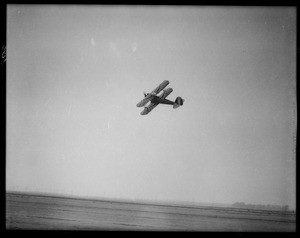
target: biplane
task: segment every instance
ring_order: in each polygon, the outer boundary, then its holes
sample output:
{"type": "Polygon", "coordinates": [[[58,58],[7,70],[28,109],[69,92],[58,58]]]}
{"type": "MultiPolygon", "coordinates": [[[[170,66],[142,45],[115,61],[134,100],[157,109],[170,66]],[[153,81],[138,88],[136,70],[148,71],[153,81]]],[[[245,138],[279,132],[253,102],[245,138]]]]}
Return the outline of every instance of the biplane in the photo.
{"type": "Polygon", "coordinates": [[[163,89],[169,84],[169,80],[165,80],[150,93],[144,93],[145,98],[140,101],[136,106],[139,107],[144,107],[144,110],[139,114],[143,115],[147,115],[150,112],[159,104],[164,104],[173,105],[174,110],[175,109],[183,105],[184,99],[180,98],[182,97],[177,97],[174,102],[167,99],[165,98],[174,90],[171,88],[163,89]],[[159,95],[158,95],[161,91],[163,92],[159,95]],[[147,103],[151,102],[150,103],[150,104],[147,103]],[[145,105],[148,104],[147,106],[145,105]]]}

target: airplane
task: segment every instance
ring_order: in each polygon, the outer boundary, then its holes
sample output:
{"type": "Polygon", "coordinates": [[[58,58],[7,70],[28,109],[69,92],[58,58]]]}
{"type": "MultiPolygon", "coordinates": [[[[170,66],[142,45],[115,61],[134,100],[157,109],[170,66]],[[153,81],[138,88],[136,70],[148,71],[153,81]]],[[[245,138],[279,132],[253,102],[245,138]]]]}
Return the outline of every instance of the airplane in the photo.
{"type": "Polygon", "coordinates": [[[159,104],[166,104],[173,105],[174,110],[175,109],[183,105],[184,99],[180,98],[182,97],[177,97],[174,102],[166,99],[166,97],[174,90],[171,88],[164,89],[169,83],[169,81],[168,80],[164,80],[161,84],[154,89],[151,93],[144,93],[145,98],[140,101],[136,106],[139,107],[143,107],[144,105],[144,110],[139,114],[143,115],[147,115],[150,112],[159,104]],[[163,89],[163,92],[161,95],[157,95],[162,91],[163,89]],[[149,101],[151,103],[147,106],[145,106],[149,101]]]}

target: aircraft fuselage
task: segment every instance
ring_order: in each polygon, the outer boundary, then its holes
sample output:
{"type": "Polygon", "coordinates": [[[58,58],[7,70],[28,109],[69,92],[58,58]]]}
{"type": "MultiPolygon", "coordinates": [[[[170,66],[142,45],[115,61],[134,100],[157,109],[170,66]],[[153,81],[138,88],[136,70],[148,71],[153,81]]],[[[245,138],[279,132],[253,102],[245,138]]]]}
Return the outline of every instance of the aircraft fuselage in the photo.
{"type": "Polygon", "coordinates": [[[173,102],[169,100],[161,98],[157,96],[154,96],[152,100],[151,101],[152,103],[156,103],[165,104],[174,105],[175,102],[173,102]]]}

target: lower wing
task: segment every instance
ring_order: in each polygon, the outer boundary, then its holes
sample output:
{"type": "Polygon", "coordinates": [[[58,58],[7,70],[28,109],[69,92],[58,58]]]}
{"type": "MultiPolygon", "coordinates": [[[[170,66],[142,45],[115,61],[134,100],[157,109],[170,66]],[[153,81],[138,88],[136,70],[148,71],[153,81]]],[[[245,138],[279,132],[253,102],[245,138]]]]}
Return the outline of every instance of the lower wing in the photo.
{"type": "Polygon", "coordinates": [[[148,103],[150,100],[151,102],[151,100],[154,96],[150,94],[148,94],[145,98],[140,101],[136,106],[138,107],[142,107],[148,103]]]}
{"type": "Polygon", "coordinates": [[[163,99],[164,99],[174,90],[172,88],[168,88],[164,90],[163,91],[163,92],[161,96],[158,96],[163,99]]]}
{"type": "Polygon", "coordinates": [[[159,103],[151,103],[150,105],[144,108],[144,110],[139,114],[143,115],[146,115],[155,108],[158,104],[159,103]]]}

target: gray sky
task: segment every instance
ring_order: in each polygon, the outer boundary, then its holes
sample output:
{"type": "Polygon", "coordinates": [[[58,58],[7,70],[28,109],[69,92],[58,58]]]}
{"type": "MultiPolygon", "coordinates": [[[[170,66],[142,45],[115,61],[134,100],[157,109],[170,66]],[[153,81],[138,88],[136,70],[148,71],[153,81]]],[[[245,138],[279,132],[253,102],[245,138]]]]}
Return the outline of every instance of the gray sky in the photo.
{"type": "Polygon", "coordinates": [[[296,115],[296,8],[240,7],[152,7],[66,6],[8,5],[7,10],[7,129],[6,184],[7,190],[55,193],[83,196],[163,201],[232,203],[238,202],[295,206],[295,141],[297,120],[296,115]],[[137,108],[136,104],[143,98],[143,91],[150,92],[164,80],[169,80],[174,92],[167,97],[173,101],[178,95],[185,99],[184,105],[175,111],[170,105],[159,105],[146,116],[139,115],[143,108],[137,108]]]}

